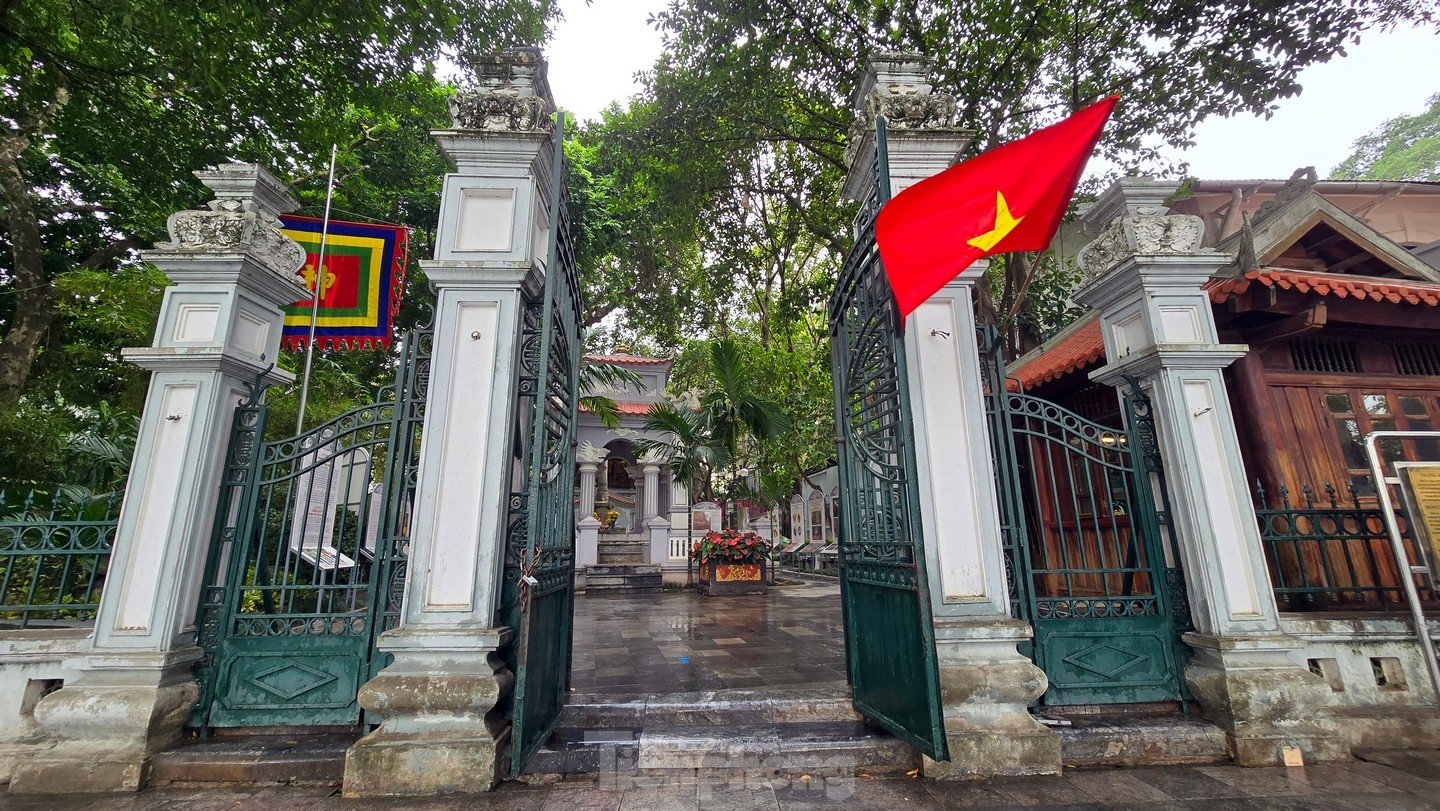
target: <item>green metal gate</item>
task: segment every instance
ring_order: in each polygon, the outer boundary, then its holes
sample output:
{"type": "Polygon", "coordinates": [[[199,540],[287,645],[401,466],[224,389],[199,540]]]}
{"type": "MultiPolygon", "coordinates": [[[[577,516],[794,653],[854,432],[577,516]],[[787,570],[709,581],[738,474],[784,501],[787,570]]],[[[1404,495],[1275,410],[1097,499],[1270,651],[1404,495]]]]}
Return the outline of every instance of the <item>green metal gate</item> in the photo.
{"type": "Polygon", "coordinates": [[[880,259],[874,236],[874,218],[890,194],[884,120],[877,120],[875,184],[857,219],[857,237],[830,303],[832,372],[834,380],[841,501],[839,565],[849,676],[856,707],[863,715],[937,760],[948,760],[939,689],[934,633],[925,567],[902,321],[880,259]]]}
{"type": "Polygon", "coordinates": [[[1123,400],[1127,428],[1105,427],[1055,403],[1023,393],[1006,377],[995,330],[982,327],[980,335],[999,488],[1013,613],[1033,624],[1035,631],[1031,654],[1050,681],[1041,703],[1052,705],[1128,703],[1185,699],[1182,671],[1184,650],[1178,635],[1190,626],[1181,567],[1170,532],[1168,504],[1149,401],[1133,382],[1123,400]]]}
{"type": "Polygon", "coordinates": [[[405,335],[393,385],[382,391],[379,401],[352,410],[298,436],[265,442],[268,409],[260,383],[236,409],[198,617],[199,643],[205,653],[195,673],[202,692],[188,723],[196,727],[359,724],[363,713],[356,700],[359,687],[387,663],[374,647],[375,636],[399,623],[409,534],[433,333],[422,328],[405,335]]]}
{"type": "Polygon", "coordinates": [[[563,159],[564,116],[557,116],[550,176],[550,237],[543,290],[524,301],[521,384],[512,480],[518,482],[511,494],[500,622],[516,631],[515,641],[507,648],[507,662],[516,679],[510,710],[512,776],[518,776],[530,754],[546,742],[566,701],[569,685],[574,607],[575,457],[580,358],[580,299],[563,159]]]}

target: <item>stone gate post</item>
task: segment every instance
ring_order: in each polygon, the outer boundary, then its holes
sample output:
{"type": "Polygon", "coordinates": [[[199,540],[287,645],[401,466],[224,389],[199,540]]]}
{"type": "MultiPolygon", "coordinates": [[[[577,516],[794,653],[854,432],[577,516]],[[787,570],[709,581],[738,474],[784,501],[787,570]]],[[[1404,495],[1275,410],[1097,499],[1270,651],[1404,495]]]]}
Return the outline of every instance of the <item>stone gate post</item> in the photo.
{"type": "MultiPolygon", "coordinates": [[[[943,779],[992,775],[1057,773],[1061,767],[1060,736],[1033,719],[1027,708],[1047,687],[1046,675],[1016,648],[1033,633],[1029,625],[1010,616],[1008,587],[977,340],[973,290],[988,269],[984,262],[975,264],[907,318],[906,343],[922,519],[950,762],[925,762],[925,775],[943,779]]],[[[916,54],[883,53],[874,57],[858,90],[845,189],[846,199],[861,200],[873,182],[874,116],[886,116],[892,194],[949,167],[973,135],[954,126],[955,100],[947,94],[933,92],[929,79],[930,59],[916,54]]]]}
{"type": "Polygon", "coordinates": [[[1321,679],[1286,656],[1302,644],[1282,633],[1246,480],[1222,369],[1245,354],[1247,346],[1220,344],[1205,284],[1231,257],[1202,247],[1203,221],[1192,215],[1167,215],[1164,208],[1151,205],[1150,184],[1130,178],[1107,193],[1087,215],[1088,224],[1105,227],[1078,255],[1087,280],[1073,298],[1099,310],[1108,364],[1091,374],[1092,379],[1122,388],[1134,380],[1151,398],[1172,504],[1172,523],[1184,569],[1195,630],[1183,637],[1195,653],[1185,673],[1188,686],[1209,717],[1229,733],[1237,764],[1268,765],[1283,763],[1283,748],[1296,747],[1311,761],[1343,759],[1350,754],[1344,738],[1315,720],[1330,691],[1321,679]]]}
{"type": "Polygon", "coordinates": [[[153,346],[122,350],[123,358],[152,372],[105,584],[88,650],[75,665],[81,675],[38,703],[34,718],[54,747],[17,767],[9,790],[18,793],[135,791],[144,784],[151,754],[176,742],[198,693],[190,668],[202,654],[195,641],[196,614],[234,409],[257,379],[287,383],[293,376],[269,368],[279,349],[284,306],[306,295],[295,274],[305,259],[304,249],[280,233],[276,215],[297,208],[285,187],[261,166],[229,164],[194,174],[216,194],[208,210],[180,211],[168,218],[170,241],[142,254],[174,283],[165,290],[153,346]]]}
{"type": "Polygon", "coordinates": [[[407,795],[484,791],[500,781],[508,757],[509,725],[501,708],[515,681],[499,653],[514,633],[497,625],[510,494],[524,299],[539,290],[548,242],[547,192],[553,104],[540,51],[526,47],[491,55],[481,66],[476,90],[459,93],[451,102],[453,128],[432,133],[455,170],[445,177],[434,259],[422,265],[438,295],[431,378],[424,425],[404,605],[400,626],[381,635],[377,647],[395,657],[391,665],[360,689],[359,703],[382,719],[380,727],[356,743],[347,753],[344,786],[346,796],[407,795]]]}

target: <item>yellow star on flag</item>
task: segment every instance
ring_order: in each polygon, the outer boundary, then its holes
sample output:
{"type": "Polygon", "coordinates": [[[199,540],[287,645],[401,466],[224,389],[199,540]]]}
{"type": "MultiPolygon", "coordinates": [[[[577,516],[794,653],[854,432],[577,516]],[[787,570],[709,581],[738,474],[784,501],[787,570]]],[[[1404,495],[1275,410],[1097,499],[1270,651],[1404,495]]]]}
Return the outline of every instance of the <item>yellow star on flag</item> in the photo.
{"type": "Polygon", "coordinates": [[[1012,216],[1003,193],[996,191],[996,214],[995,227],[991,230],[968,240],[966,243],[983,251],[988,252],[1013,231],[1025,217],[1016,217],[1012,216]]]}

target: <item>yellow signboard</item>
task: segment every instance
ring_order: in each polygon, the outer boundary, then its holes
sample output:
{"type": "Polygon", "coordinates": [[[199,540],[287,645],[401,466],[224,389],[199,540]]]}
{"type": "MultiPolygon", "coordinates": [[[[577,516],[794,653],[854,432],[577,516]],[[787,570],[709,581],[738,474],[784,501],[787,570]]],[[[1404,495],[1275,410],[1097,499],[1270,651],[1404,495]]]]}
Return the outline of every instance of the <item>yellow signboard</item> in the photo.
{"type": "Polygon", "coordinates": [[[1431,462],[1427,463],[1397,463],[1395,467],[1400,476],[1403,494],[1411,531],[1423,552],[1433,588],[1440,587],[1440,463],[1431,462]]]}

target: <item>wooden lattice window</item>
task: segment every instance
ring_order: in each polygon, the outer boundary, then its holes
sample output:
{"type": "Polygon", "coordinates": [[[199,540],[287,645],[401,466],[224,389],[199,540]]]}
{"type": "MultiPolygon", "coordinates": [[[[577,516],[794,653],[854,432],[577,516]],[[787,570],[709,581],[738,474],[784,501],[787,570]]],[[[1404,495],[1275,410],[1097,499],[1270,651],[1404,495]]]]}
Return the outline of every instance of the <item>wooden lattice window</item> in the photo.
{"type": "Polygon", "coordinates": [[[1398,372],[1403,375],[1440,376],[1440,345],[1433,343],[1397,343],[1392,345],[1393,355],[1398,372]]]}
{"type": "Polygon", "coordinates": [[[1311,339],[1290,341],[1289,345],[1293,368],[1299,371],[1333,373],[1357,373],[1362,371],[1354,345],[1344,341],[1311,339]]]}

